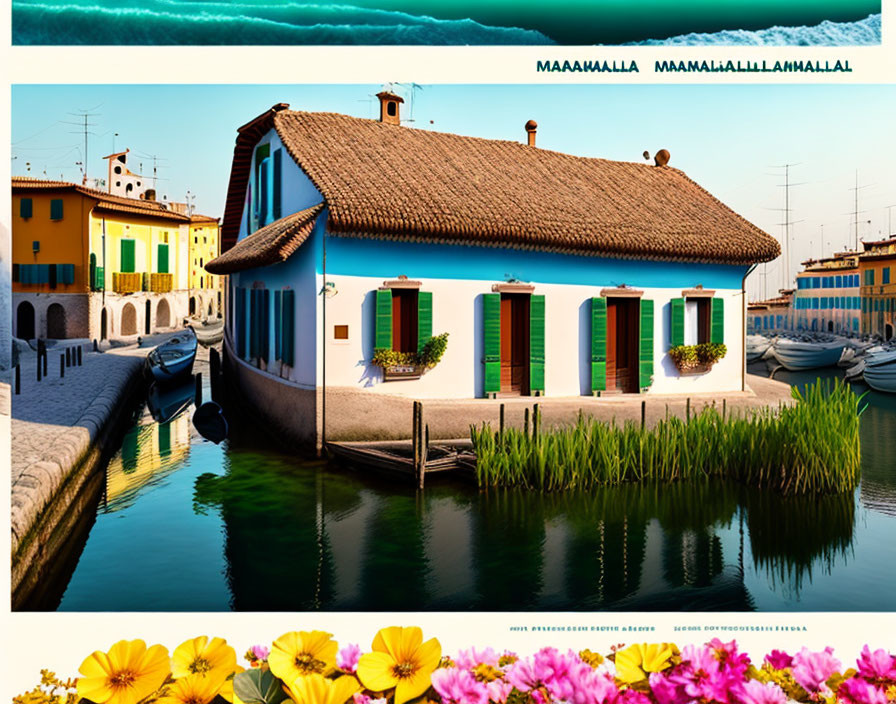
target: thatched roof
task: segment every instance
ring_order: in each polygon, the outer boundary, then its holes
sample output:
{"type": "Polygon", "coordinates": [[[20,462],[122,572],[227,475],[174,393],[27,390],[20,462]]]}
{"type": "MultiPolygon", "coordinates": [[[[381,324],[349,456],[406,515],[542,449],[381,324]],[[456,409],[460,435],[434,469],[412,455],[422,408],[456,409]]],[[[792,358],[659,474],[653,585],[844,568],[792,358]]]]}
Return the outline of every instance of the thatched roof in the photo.
{"type": "Polygon", "coordinates": [[[224,247],[236,240],[250,169],[252,147],[269,128],[275,128],[290,155],[318,189],[329,212],[327,226],[329,233],[398,240],[506,247],[608,257],[722,263],[743,265],[770,260],[779,255],[779,245],[773,238],[731,210],[679,170],[673,168],[574,156],[507,141],[475,138],[387,124],[338,114],[294,112],[281,103],[240,129],[224,221],[224,247]]]}

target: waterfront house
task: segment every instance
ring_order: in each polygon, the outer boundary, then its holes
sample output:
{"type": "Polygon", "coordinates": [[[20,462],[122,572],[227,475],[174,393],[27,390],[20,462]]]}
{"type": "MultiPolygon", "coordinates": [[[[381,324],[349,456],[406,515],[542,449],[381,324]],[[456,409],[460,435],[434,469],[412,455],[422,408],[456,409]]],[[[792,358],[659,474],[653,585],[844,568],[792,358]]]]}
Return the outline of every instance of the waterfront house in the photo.
{"type": "MultiPolygon", "coordinates": [[[[147,334],[176,327],[192,308],[218,311],[218,292],[194,289],[189,270],[192,232],[217,230],[217,220],[191,213],[179,205],[156,201],[154,190],[143,192],[141,198],[119,196],[100,189],[68,182],[22,177],[12,177],[13,218],[12,239],[13,334],[20,338],[116,338],[147,334]]],[[[202,271],[202,284],[216,286],[202,271]]]]}
{"type": "Polygon", "coordinates": [[[863,251],[859,258],[859,273],[861,278],[862,316],[862,331],[866,334],[879,336],[887,341],[893,337],[896,321],[896,279],[893,275],[893,270],[896,263],[896,236],[882,240],[863,243],[863,251]]]}
{"type": "Polygon", "coordinates": [[[794,323],[790,329],[858,334],[861,330],[860,319],[861,303],[859,257],[857,252],[846,251],[835,254],[831,257],[803,262],[804,271],[797,273],[793,315],[794,323]]]}
{"type": "Polygon", "coordinates": [[[548,151],[536,146],[537,124],[528,121],[521,142],[482,139],[402,126],[400,96],[380,92],[380,120],[361,119],[340,114],[296,112],[279,103],[238,129],[222,230],[222,255],[205,266],[212,274],[229,275],[226,345],[229,367],[245,400],[289,438],[319,443],[322,433],[336,440],[329,418],[357,418],[356,428],[383,422],[400,399],[465,399],[522,396],[581,397],[619,393],[655,395],[737,391],[744,388],[745,278],[755,264],[776,258],[780,248],[773,238],[746,221],[668,162],[669,153],[661,149],[652,164],[608,161],[548,151]],[[725,343],[728,354],[699,373],[682,373],[668,353],[672,345],[725,343]],[[433,339],[448,332],[444,357],[430,367],[433,339]]]}
{"type": "Polygon", "coordinates": [[[770,333],[779,331],[795,329],[795,320],[793,303],[794,289],[782,289],[777,297],[749,303],[747,310],[747,333],[770,333]]]}

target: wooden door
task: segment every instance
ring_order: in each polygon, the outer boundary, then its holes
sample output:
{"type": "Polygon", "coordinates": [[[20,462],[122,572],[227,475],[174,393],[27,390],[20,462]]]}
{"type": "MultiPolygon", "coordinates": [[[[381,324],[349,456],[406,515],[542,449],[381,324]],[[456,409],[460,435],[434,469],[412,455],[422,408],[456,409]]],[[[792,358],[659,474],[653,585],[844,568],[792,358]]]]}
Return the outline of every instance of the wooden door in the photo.
{"type": "Polygon", "coordinates": [[[607,391],[617,390],[618,386],[616,381],[617,371],[616,353],[617,327],[617,305],[618,299],[608,298],[607,303],[606,346],[606,387],[607,391]]]}
{"type": "Polygon", "coordinates": [[[607,390],[615,390],[625,393],[634,393],[638,391],[639,328],[640,302],[638,298],[609,298],[607,304],[607,390]]]}
{"type": "Polygon", "coordinates": [[[525,294],[502,294],[501,299],[501,393],[511,395],[524,395],[529,393],[529,296],[525,294]]]}

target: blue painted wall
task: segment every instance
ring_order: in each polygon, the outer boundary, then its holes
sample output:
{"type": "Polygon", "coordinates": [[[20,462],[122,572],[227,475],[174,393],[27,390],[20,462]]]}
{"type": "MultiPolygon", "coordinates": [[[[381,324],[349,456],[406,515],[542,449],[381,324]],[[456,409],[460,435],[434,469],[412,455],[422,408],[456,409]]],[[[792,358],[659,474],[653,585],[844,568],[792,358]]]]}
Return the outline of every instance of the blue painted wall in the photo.
{"type": "Polygon", "coordinates": [[[748,266],[735,266],[600,258],[498,248],[398,242],[383,240],[330,236],[327,240],[327,273],[334,275],[371,276],[389,278],[404,274],[412,278],[428,278],[503,281],[511,277],[523,281],[557,284],[612,286],[624,284],[636,287],[677,288],[700,284],[709,289],[740,289],[748,266]]]}

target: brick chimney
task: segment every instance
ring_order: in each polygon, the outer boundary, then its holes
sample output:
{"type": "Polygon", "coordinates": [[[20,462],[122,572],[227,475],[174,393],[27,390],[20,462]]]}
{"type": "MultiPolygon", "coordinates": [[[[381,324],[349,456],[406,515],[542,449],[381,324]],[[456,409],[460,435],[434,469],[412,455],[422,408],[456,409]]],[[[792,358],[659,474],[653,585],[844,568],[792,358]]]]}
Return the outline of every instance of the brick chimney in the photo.
{"type": "Polygon", "coordinates": [[[389,91],[382,91],[376,95],[380,102],[380,122],[395,125],[400,125],[400,104],[404,102],[403,98],[389,91]]]}
{"type": "Polygon", "coordinates": [[[535,147],[536,143],[536,139],[537,123],[533,120],[528,120],[525,125],[525,129],[527,133],[528,141],[528,146],[535,147]]]}

